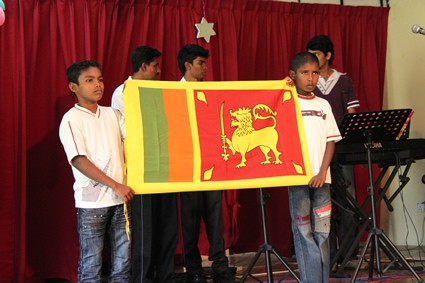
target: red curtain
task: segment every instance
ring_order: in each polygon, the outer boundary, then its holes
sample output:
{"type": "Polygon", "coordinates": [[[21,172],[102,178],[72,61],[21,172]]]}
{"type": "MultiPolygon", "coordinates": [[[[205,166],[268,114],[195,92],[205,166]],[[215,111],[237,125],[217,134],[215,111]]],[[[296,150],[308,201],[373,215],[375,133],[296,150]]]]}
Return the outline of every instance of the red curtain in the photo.
{"type": "MultiPolygon", "coordinates": [[[[131,73],[129,54],[135,46],[147,44],[162,51],[163,55],[161,60],[162,80],[179,80],[181,76],[177,67],[176,54],[185,43],[197,43],[209,49],[211,54],[206,80],[258,80],[281,79],[287,75],[292,55],[305,48],[306,42],[315,34],[329,34],[335,44],[335,68],[349,74],[355,83],[363,110],[381,110],[383,93],[387,32],[388,8],[288,3],[256,0],[216,0],[212,1],[186,0],[4,0],[6,7],[6,22],[0,29],[0,102],[3,108],[0,114],[0,155],[2,160],[0,178],[3,182],[0,199],[0,272],[3,282],[42,282],[46,278],[60,277],[75,282],[78,256],[78,243],[72,186],[73,178],[58,137],[58,126],[62,116],[75,102],[68,90],[65,74],[66,67],[75,60],[94,59],[102,65],[105,82],[105,95],[100,104],[109,105],[113,90],[131,73]],[[202,16],[213,23],[217,35],[212,37],[209,44],[202,39],[196,39],[195,23],[199,23],[202,16]]],[[[226,245],[236,251],[256,251],[262,240],[258,190],[225,191],[224,204],[226,245]]],[[[270,241],[284,256],[291,254],[291,238],[286,189],[266,189],[272,197],[266,202],[270,241]]]]}

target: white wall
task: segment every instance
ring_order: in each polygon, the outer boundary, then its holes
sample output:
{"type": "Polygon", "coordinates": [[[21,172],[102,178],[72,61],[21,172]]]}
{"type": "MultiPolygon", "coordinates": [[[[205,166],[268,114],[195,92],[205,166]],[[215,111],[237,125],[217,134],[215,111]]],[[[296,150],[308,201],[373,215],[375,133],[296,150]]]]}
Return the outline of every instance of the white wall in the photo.
{"type": "MultiPolygon", "coordinates": [[[[382,2],[379,0],[343,0],[344,5],[361,6],[381,6],[380,2],[382,2]]],[[[314,4],[312,3],[321,4],[340,4],[342,0],[300,0],[302,1],[294,0],[277,0],[275,1],[290,2],[294,2],[307,3],[314,4]]],[[[383,4],[386,8],[386,0],[382,0],[383,4]]]]}
{"type": "MultiPolygon", "coordinates": [[[[411,33],[411,25],[416,24],[425,27],[425,0],[391,0],[388,33],[386,77],[384,96],[384,109],[407,108],[412,108],[415,112],[412,118],[410,130],[410,138],[425,138],[425,39],[425,35],[411,33]]],[[[420,181],[425,172],[425,161],[421,160],[412,165],[409,175],[410,181],[403,191],[403,198],[397,197],[393,203],[395,212],[389,213],[385,207],[381,207],[381,226],[396,245],[418,245],[418,241],[423,237],[424,229],[423,225],[425,214],[417,211],[417,203],[425,201],[425,185],[420,181]],[[407,212],[403,209],[403,200],[404,204],[407,212]]],[[[398,187],[395,181],[391,188],[391,193],[398,187]]]]}

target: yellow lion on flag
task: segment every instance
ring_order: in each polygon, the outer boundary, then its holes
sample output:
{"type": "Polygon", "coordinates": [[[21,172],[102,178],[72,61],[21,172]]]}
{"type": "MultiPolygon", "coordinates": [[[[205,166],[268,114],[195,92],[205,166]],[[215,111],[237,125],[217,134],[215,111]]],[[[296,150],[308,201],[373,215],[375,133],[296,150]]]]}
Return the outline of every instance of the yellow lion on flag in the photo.
{"type": "Polygon", "coordinates": [[[241,162],[235,167],[240,168],[246,166],[246,153],[257,147],[259,147],[263,154],[264,154],[265,160],[261,162],[262,165],[271,163],[269,153],[271,151],[273,152],[275,159],[272,164],[282,164],[282,162],[279,158],[282,153],[277,150],[277,145],[279,136],[276,127],[277,122],[275,117],[278,113],[272,111],[270,107],[264,104],[258,104],[252,109],[243,107],[234,112],[230,110],[231,117],[232,119],[231,126],[236,128],[232,136],[231,140],[224,136],[223,140],[223,144],[228,144],[233,156],[237,152],[241,153],[241,162]],[[252,115],[255,120],[259,119],[263,120],[268,119],[273,119],[274,122],[272,126],[266,127],[256,130],[253,126],[252,115]],[[258,112],[262,110],[270,114],[264,117],[258,112]]]}

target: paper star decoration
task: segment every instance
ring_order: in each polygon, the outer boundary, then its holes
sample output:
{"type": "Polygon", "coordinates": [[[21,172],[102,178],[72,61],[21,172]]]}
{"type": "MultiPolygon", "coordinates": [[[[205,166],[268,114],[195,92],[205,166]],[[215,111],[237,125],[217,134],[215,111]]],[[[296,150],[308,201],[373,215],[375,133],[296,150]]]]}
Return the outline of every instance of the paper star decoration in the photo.
{"type": "Polygon", "coordinates": [[[198,31],[196,38],[204,38],[209,44],[210,40],[210,37],[216,35],[215,31],[213,29],[214,23],[208,23],[206,19],[203,17],[202,16],[201,22],[195,24],[196,28],[198,31]]]}

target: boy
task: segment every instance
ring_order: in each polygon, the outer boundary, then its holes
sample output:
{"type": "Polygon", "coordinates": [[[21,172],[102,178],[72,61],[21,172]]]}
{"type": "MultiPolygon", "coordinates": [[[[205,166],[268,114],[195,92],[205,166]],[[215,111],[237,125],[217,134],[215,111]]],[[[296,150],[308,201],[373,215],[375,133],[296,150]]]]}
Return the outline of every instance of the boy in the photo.
{"type": "MultiPolygon", "coordinates": [[[[136,195],[131,202],[132,220],[132,278],[131,282],[136,283],[148,282],[163,283],[174,283],[174,256],[178,242],[177,202],[175,193],[161,193],[159,194],[150,194],[136,195]]],[[[161,55],[160,51],[148,46],[138,46],[133,51],[131,55],[131,62],[133,73],[128,79],[141,80],[156,80],[160,74],[159,59],[161,55]]],[[[114,92],[112,99],[111,106],[124,114],[123,95],[124,84],[121,84],[114,92]]]]}
{"type": "Polygon", "coordinates": [[[329,167],[333,156],[335,144],[341,137],[330,106],[327,101],[314,95],[313,91],[319,78],[319,63],[316,56],[308,52],[299,53],[293,58],[289,75],[295,83],[303,119],[313,176],[307,185],[289,187],[289,201],[295,250],[302,283],[329,282],[330,263],[329,248],[329,238],[331,209],[330,184],[331,180],[329,167]]]}
{"type": "Polygon", "coordinates": [[[66,71],[70,89],[77,98],[78,103],[64,115],[59,128],[59,135],[72,169],[75,180],[74,187],[75,204],[77,208],[78,228],[80,247],[78,274],[78,282],[101,282],[103,245],[107,232],[110,245],[111,267],[109,278],[111,282],[128,282],[130,278],[130,242],[126,235],[126,222],[123,203],[131,200],[135,192],[129,187],[123,184],[123,161],[122,140],[125,134],[124,122],[120,112],[111,108],[99,106],[97,102],[102,98],[104,90],[103,77],[98,63],[86,60],[70,65],[66,71]]]}
{"type": "MultiPolygon", "coordinates": [[[[183,237],[184,263],[187,270],[186,283],[207,283],[203,275],[202,261],[198,245],[201,217],[203,218],[205,225],[210,248],[209,249],[209,260],[212,261],[213,279],[214,283],[231,283],[235,282],[235,275],[228,265],[228,259],[225,254],[225,249],[223,235],[222,208],[222,191],[201,191],[197,192],[188,192],[180,193],[182,233],[183,237]]],[[[206,73],[207,69],[206,61],[209,56],[209,51],[198,45],[192,44],[188,44],[179,50],[177,58],[179,68],[183,75],[181,82],[192,81],[202,81],[206,73]]]]}

